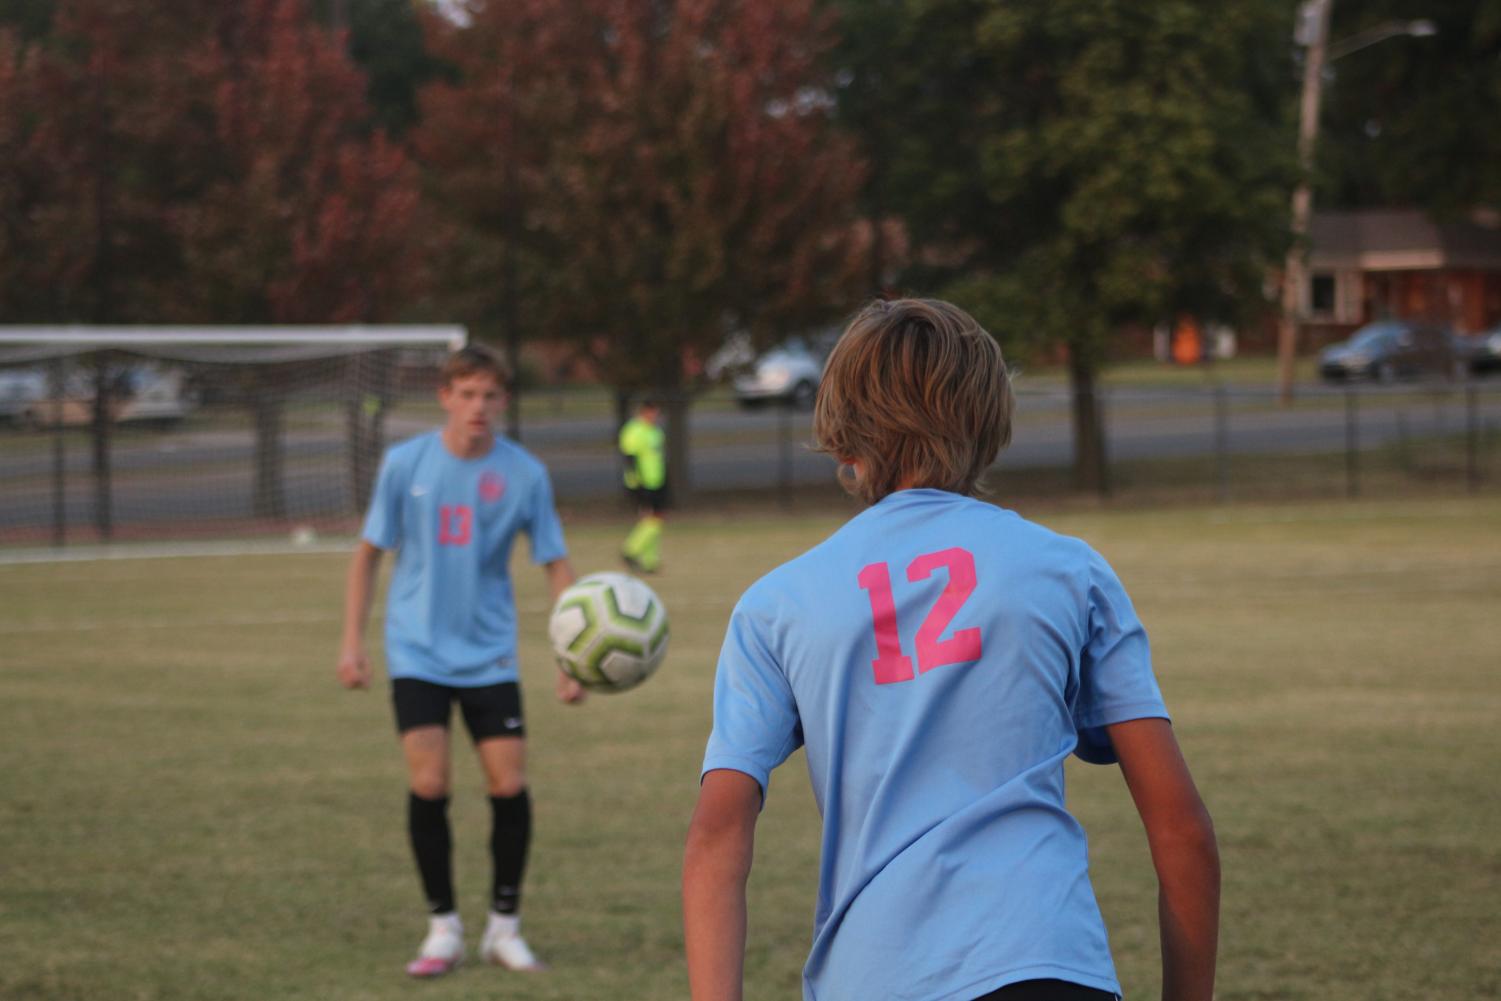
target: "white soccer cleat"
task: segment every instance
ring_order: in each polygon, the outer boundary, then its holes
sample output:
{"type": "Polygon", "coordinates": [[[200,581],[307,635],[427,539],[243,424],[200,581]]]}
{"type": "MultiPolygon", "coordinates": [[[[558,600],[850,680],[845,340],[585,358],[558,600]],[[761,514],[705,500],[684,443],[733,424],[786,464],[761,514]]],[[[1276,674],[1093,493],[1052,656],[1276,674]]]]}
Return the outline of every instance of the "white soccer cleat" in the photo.
{"type": "Polygon", "coordinates": [[[513,915],[502,915],[491,912],[480,948],[480,955],[484,962],[518,972],[544,972],[548,967],[535,956],[519,932],[519,918],[513,915]]]}
{"type": "Polygon", "coordinates": [[[406,972],[412,977],[427,978],[441,976],[450,972],[462,963],[465,952],[462,923],[455,913],[430,918],[429,932],[421,944],[417,958],[407,965],[406,972]]]}

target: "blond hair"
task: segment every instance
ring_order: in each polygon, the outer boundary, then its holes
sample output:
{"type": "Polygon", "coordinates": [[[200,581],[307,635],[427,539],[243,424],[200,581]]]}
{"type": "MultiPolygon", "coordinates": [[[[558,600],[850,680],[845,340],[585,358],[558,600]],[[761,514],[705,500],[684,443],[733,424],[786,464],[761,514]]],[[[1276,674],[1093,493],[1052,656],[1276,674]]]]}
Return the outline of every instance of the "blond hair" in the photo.
{"type": "Polygon", "coordinates": [[[816,400],[813,421],[814,448],[852,467],[840,475],[845,488],[870,504],[901,488],[927,487],[968,495],[975,493],[980,477],[1010,440],[1014,400],[999,344],[964,310],[938,299],[898,299],[871,303],[852,319],[830,356],[816,400]]]}
{"type": "Polygon", "coordinates": [[[438,383],[443,387],[449,387],[455,380],[484,372],[492,375],[501,389],[507,389],[510,376],[509,367],[499,353],[480,342],[467,345],[452,353],[446,360],[440,370],[438,383]]]}

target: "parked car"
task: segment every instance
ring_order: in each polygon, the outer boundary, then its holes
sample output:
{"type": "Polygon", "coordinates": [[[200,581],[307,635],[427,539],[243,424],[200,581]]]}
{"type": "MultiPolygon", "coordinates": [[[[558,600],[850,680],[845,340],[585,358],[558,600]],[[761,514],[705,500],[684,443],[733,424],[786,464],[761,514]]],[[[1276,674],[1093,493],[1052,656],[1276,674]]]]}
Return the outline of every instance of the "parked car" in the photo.
{"type": "Polygon", "coordinates": [[[1455,338],[1460,356],[1471,372],[1477,374],[1501,370],[1501,325],[1489,331],[1455,338]]]}
{"type": "MultiPolygon", "coordinates": [[[[189,386],[185,372],[176,368],[165,368],[152,364],[129,366],[117,372],[109,396],[111,417],[114,422],[166,426],[179,422],[197,407],[197,393],[189,386]]],[[[14,418],[26,426],[39,429],[58,426],[79,427],[92,423],[95,397],[92,379],[75,376],[66,383],[62,399],[52,399],[43,382],[41,392],[29,400],[15,413],[14,418]]]]}
{"type": "Polygon", "coordinates": [[[793,338],[765,352],[733,377],[732,384],[737,401],[743,406],[753,407],[769,401],[780,401],[801,409],[811,408],[822,376],[823,361],[806,342],[799,338],[793,338]]]}
{"type": "Polygon", "coordinates": [[[45,372],[37,369],[0,370],[0,420],[6,421],[21,420],[29,406],[47,395],[47,376],[45,372]]]}
{"type": "Polygon", "coordinates": [[[1334,381],[1366,378],[1385,382],[1422,375],[1452,376],[1464,366],[1454,336],[1443,328],[1404,321],[1380,321],[1360,328],[1346,341],[1329,346],[1321,353],[1319,371],[1324,379],[1334,381]]]}

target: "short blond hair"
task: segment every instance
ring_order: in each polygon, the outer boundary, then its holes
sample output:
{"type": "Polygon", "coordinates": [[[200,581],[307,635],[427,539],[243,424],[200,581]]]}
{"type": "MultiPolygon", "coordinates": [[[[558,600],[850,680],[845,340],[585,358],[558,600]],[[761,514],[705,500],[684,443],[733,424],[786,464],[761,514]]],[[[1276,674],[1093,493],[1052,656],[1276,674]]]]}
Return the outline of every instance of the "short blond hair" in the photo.
{"type": "Polygon", "coordinates": [[[840,475],[846,489],[871,504],[902,488],[927,487],[968,495],[976,493],[980,477],[1010,440],[1014,400],[1006,367],[999,344],[964,310],[938,299],[897,299],[870,303],[849,324],[829,358],[815,404],[813,423],[814,448],[856,468],[840,475]]]}
{"type": "Polygon", "coordinates": [[[499,387],[504,390],[509,388],[510,373],[508,365],[497,351],[481,343],[471,343],[452,353],[445,361],[439,372],[439,386],[448,387],[456,380],[480,373],[489,373],[494,377],[499,387]]]}

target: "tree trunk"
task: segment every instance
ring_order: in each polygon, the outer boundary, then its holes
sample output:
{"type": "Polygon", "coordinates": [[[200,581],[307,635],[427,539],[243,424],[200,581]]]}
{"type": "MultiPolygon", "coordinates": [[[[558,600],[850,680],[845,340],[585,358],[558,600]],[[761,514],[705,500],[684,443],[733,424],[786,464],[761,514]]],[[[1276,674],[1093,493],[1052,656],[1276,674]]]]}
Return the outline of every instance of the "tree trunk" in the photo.
{"type": "Polygon", "coordinates": [[[283,468],[283,400],[278,390],[263,382],[254,393],[252,401],[255,431],[254,463],[255,471],[253,497],[254,513],[257,518],[282,519],[286,517],[283,468]]]}
{"type": "Polygon", "coordinates": [[[662,393],[666,417],[667,486],[669,503],[680,504],[688,499],[692,491],[689,463],[689,417],[693,394],[680,388],[676,388],[662,393]]]}
{"type": "Polygon", "coordinates": [[[613,394],[613,398],[615,413],[615,431],[617,436],[624,426],[632,417],[632,395],[629,391],[617,388],[613,394]]]}
{"type": "Polygon", "coordinates": [[[1096,366],[1088,351],[1072,345],[1069,354],[1069,368],[1072,396],[1075,484],[1078,489],[1108,496],[1110,492],[1109,475],[1105,444],[1103,408],[1100,401],[1096,366]]]}

